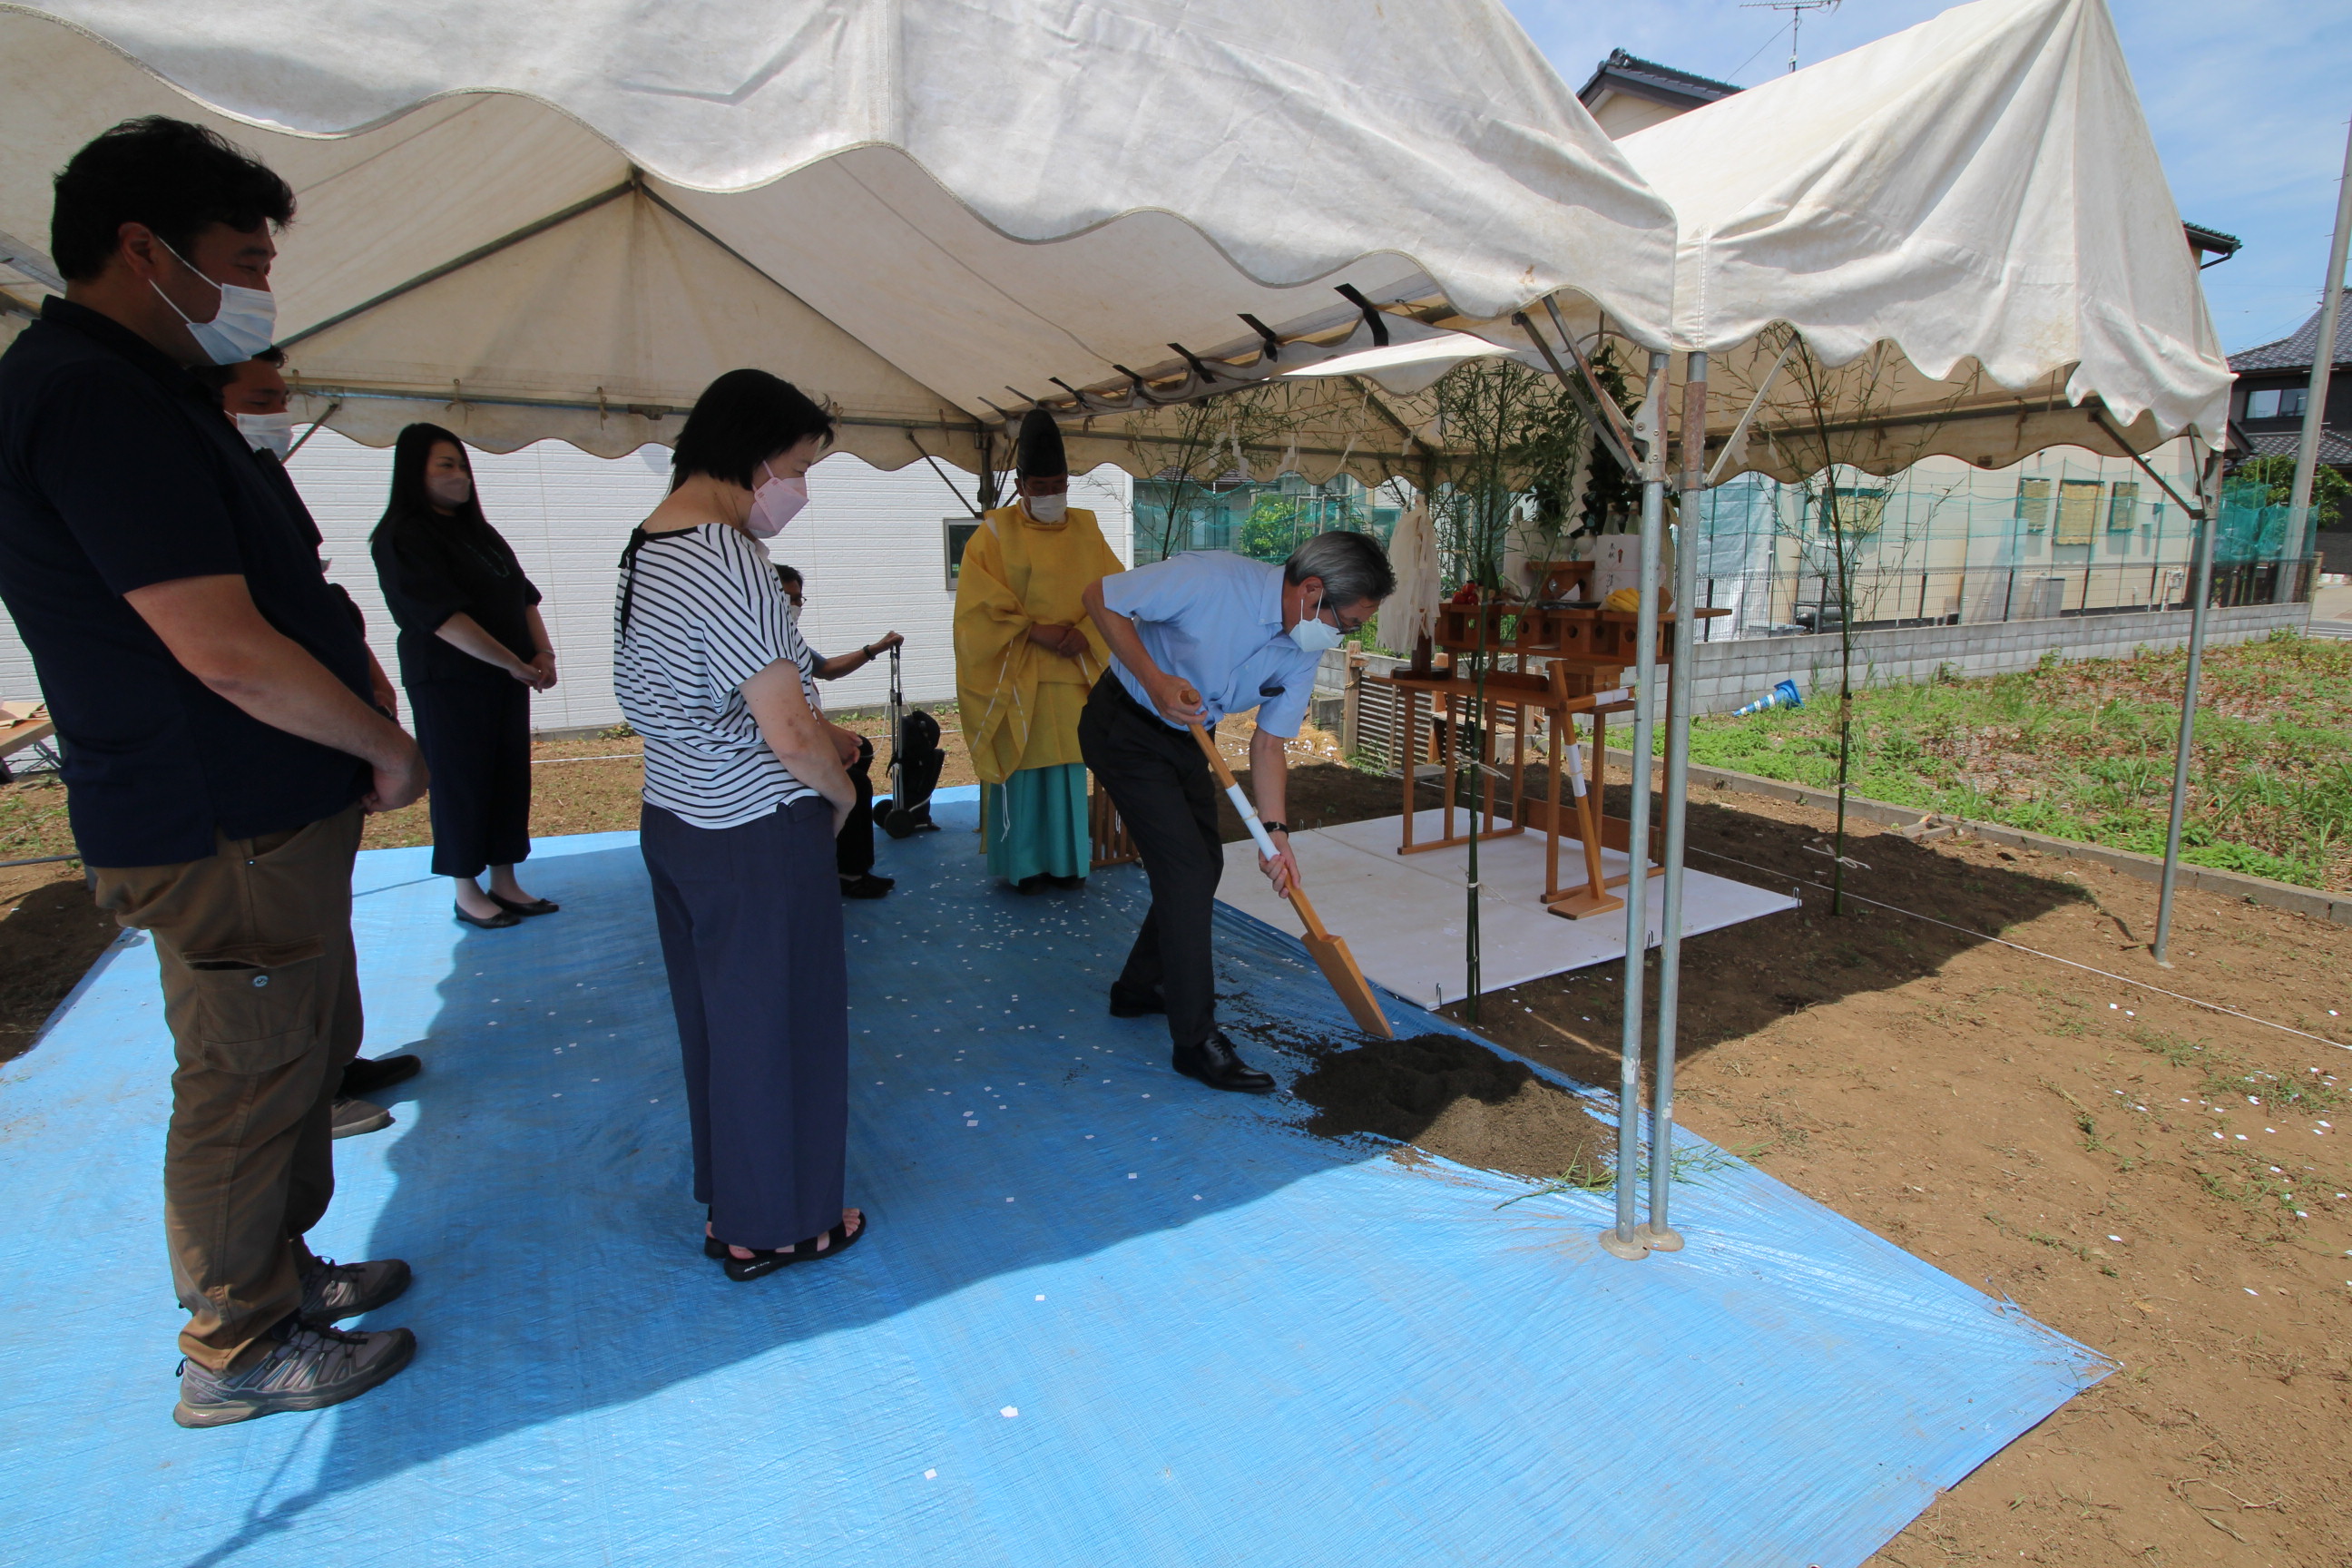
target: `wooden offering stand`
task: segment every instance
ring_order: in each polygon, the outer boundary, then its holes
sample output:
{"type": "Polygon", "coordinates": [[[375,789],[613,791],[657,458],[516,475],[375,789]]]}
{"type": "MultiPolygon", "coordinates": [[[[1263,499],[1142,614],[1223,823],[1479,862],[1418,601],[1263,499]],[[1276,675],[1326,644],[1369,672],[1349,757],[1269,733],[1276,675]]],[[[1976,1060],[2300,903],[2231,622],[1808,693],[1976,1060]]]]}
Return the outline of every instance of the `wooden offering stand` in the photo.
{"type": "Polygon", "coordinates": [[[1088,795],[1090,870],[1139,861],[1140,856],[1107,791],[1097,781],[1088,795]]]}
{"type": "MultiPolygon", "coordinates": [[[[1573,919],[1622,910],[1623,900],[1608,891],[1628,879],[1602,875],[1601,851],[1604,845],[1631,853],[1631,822],[1601,814],[1608,715],[1633,711],[1633,693],[1622,684],[1625,668],[1638,662],[1638,613],[1607,611],[1578,596],[1594,568],[1590,562],[1531,563],[1538,595],[1530,601],[1476,600],[1442,605],[1433,644],[1454,655],[1484,651],[1512,660],[1512,668],[1489,669],[1482,683],[1433,664],[1429,643],[1417,650],[1413,667],[1384,677],[1399,692],[1404,758],[1402,855],[1519,834],[1532,825],[1547,835],[1547,884],[1540,900],[1551,912],[1573,919]],[[1432,706],[1431,760],[1443,764],[1444,818],[1441,837],[1416,843],[1414,787],[1421,763],[1420,698],[1426,692],[1432,706]],[[1465,716],[1476,713],[1477,754],[1466,763],[1485,775],[1484,797],[1464,833],[1455,831],[1455,790],[1465,716]],[[1531,712],[1543,715],[1553,799],[1528,799],[1524,777],[1531,712]],[[1564,835],[1580,841],[1585,875],[1576,886],[1560,886],[1559,840],[1564,835]],[[1569,736],[1576,713],[1591,714],[1593,733],[1589,761],[1569,736]],[[1508,769],[1497,764],[1497,731],[1507,728],[1512,742],[1508,769]],[[1555,798],[1564,779],[1572,790],[1572,805],[1555,798]],[[1498,793],[1508,781],[1508,810],[1499,810],[1498,793]]],[[[1675,617],[1671,612],[1659,615],[1657,663],[1670,664],[1675,617]]],[[[1652,827],[1649,859],[1661,855],[1662,828],[1652,827]]],[[[1726,610],[1699,610],[1701,617],[1726,615],[1726,610]]]]}

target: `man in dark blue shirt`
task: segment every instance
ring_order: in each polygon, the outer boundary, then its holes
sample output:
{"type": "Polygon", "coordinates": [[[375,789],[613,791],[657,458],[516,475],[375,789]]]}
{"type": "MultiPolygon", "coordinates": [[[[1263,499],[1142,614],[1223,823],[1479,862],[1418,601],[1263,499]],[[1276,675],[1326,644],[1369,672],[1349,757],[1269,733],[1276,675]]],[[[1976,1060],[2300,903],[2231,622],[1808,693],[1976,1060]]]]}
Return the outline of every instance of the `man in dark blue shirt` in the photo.
{"type": "Polygon", "coordinates": [[[370,704],[367,650],[292,513],[187,366],[245,360],[270,342],[272,229],[292,219],[293,195],[278,176],[205,129],[158,117],[123,123],[82,148],[57,178],[51,250],[68,288],[0,357],[0,594],[26,643],[64,746],[70,822],[103,907],[154,937],[177,1058],[165,1166],[166,1229],[186,1325],[178,1422],[199,1427],[337,1403],[382,1383],[406,1363],[415,1342],[404,1329],[349,1335],[327,1325],[389,1301],[409,1279],[400,1262],[334,1266],[300,1243],[332,1195],[329,1108],[362,1030],[350,927],[350,875],[363,812],[408,805],[426,783],[415,742],[370,704]]]}
{"type": "MultiPolygon", "coordinates": [[[[236,426],[255,462],[300,527],[303,538],[316,550],[322,544],[322,533],[284,465],[294,447],[289,388],[282,374],[286,352],[273,345],[239,364],[201,367],[191,373],[215,390],[224,414],[236,426]]],[[[379,1131],[394,1123],[391,1113],[367,1097],[412,1078],[423,1066],[417,1055],[404,1053],[379,1058],[356,1058],[343,1068],[332,1110],[332,1136],[337,1139],[379,1131]]],[[[396,720],[399,700],[373,650],[368,653],[370,703],[396,720]]],[[[345,589],[330,583],[353,625],[364,634],[364,616],[345,589]]]]}

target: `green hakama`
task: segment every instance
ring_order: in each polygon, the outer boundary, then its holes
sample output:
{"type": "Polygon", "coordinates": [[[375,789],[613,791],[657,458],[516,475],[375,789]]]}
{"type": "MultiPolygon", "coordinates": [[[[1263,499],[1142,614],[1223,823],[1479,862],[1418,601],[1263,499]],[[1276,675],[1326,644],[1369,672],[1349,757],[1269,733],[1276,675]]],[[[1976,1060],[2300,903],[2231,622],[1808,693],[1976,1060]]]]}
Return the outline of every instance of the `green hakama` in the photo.
{"type": "Polygon", "coordinates": [[[1036,875],[1084,878],[1088,874],[1091,858],[1087,770],[1081,763],[1026,769],[1012,773],[1003,785],[982,784],[982,822],[989,868],[994,875],[1015,884],[1036,875]]]}

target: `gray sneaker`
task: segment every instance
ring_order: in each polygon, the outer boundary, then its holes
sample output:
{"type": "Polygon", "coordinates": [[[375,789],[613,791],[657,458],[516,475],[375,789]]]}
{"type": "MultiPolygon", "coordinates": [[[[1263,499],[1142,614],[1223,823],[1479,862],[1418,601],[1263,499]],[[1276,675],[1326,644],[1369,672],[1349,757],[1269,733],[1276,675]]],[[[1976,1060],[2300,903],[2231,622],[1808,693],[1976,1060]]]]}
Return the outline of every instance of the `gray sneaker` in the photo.
{"type": "Polygon", "coordinates": [[[399,1297],[411,1282],[411,1269],[404,1260],[393,1259],[345,1264],[315,1258],[302,1274],[303,1296],[300,1315],[313,1323],[330,1323],[370,1311],[399,1297]]]}
{"type": "Polygon", "coordinates": [[[337,1098],[331,1106],[331,1139],[339,1139],[373,1132],[392,1125],[394,1121],[392,1114],[382,1107],[365,1100],[352,1098],[337,1098]]]}
{"type": "Polygon", "coordinates": [[[228,1425],[278,1412],[319,1409],[351,1399],[387,1381],[408,1363],[415,1350],[415,1335],[405,1329],[350,1332],[304,1322],[291,1314],[269,1332],[278,1342],[267,1355],[241,1373],[225,1376],[184,1360],[181,1370],[181,1395],[173,1418],[182,1427],[203,1428],[228,1425]]]}

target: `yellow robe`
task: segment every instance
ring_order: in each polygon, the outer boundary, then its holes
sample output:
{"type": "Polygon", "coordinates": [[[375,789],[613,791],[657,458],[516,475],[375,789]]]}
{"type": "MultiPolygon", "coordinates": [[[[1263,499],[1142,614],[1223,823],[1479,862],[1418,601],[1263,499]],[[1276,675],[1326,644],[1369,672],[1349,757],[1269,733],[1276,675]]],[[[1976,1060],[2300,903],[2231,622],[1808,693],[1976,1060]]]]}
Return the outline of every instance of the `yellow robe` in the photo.
{"type": "Polygon", "coordinates": [[[979,780],[1000,786],[1015,771],[1081,763],[1076,727],[1088,690],[1108,665],[1108,651],[1086,613],[1081,596],[1087,584],[1124,570],[1089,510],[1069,507],[1062,522],[1049,525],[1032,520],[1017,503],[986,512],[961,556],[953,624],[960,721],[979,780]],[[1087,652],[1075,659],[1050,652],[1027,637],[1032,626],[1075,625],[1087,639],[1087,652]]]}

